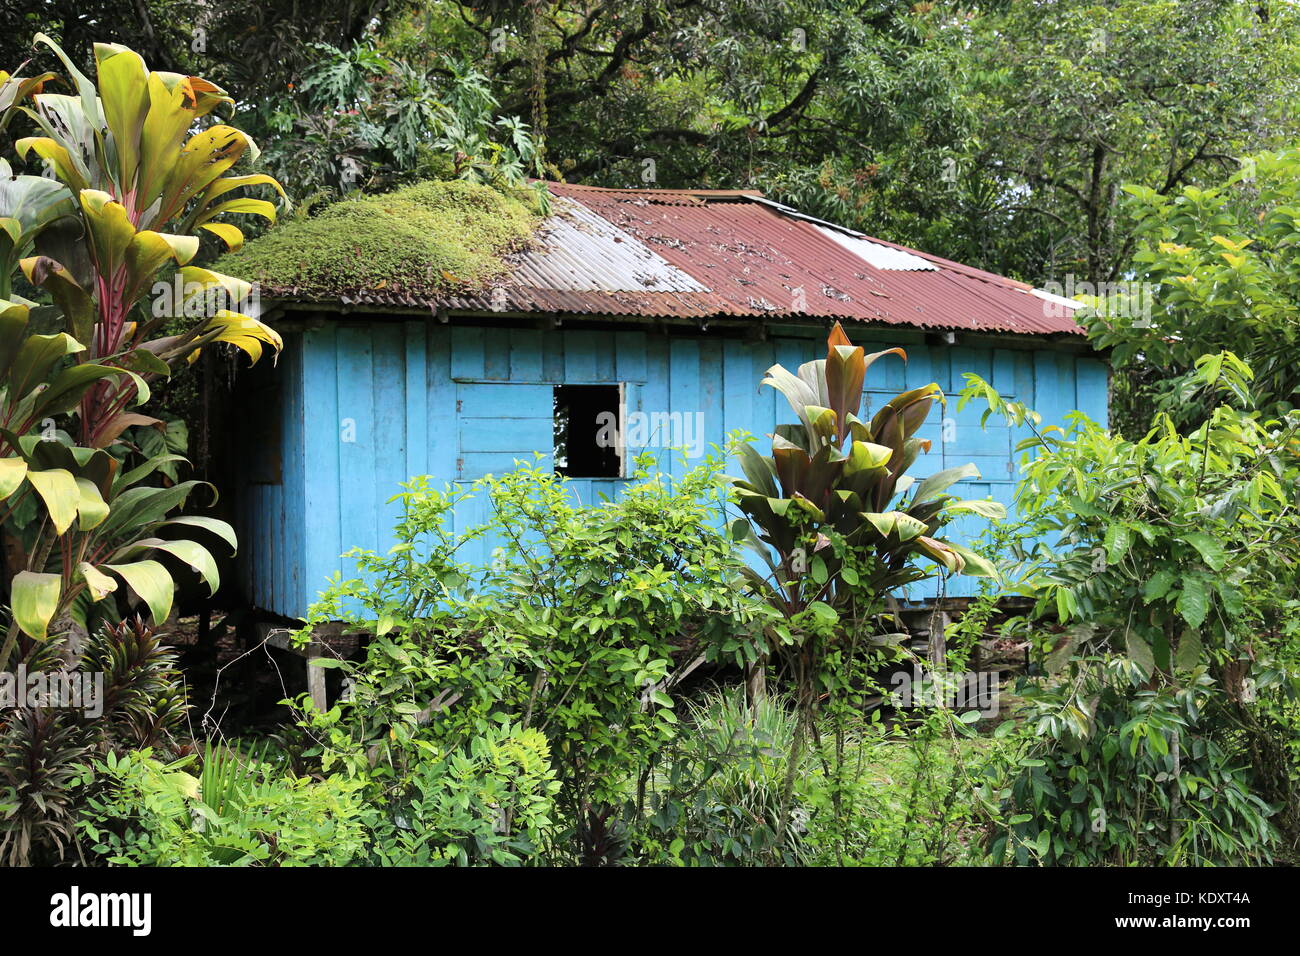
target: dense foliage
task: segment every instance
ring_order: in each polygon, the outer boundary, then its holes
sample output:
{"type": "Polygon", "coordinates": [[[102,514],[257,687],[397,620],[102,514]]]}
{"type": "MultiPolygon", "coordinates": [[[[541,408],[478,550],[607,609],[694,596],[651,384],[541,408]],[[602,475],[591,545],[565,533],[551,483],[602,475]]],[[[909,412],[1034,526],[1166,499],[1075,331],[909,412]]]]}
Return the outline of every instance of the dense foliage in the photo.
{"type": "Polygon", "coordinates": [[[53,34],[78,56],[94,39],[126,41],[169,70],[205,75],[241,93],[240,124],[264,144],[267,166],[299,199],[361,187],[379,192],[402,180],[459,175],[495,181],[544,168],[571,181],[618,186],[756,187],[814,214],[955,259],[1041,283],[1072,275],[1095,282],[1119,277],[1133,250],[1132,232],[1113,207],[1122,184],[1136,184],[1165,196],[1215,179],[1248,154],[1289,144],[1297,132],[1291,77],[1297,66],[1296,14],[1291,4],[1224,0],[1095,0],[837,3],[809,0],[547,2],[535,4],[439,0],[316,3],[173,0],[98,0],[92,4],[11,3],[0,26],[0,62],[21,63],[37,30],[53,34]]]}
{"type": "MultiPolygon", "coordinates": [[[[1216,406],[1192,432],[1181,435],[1167,415],[1158,416],[1150,432],[1135,442],[1102,429],[1077,412],[1065,433],[1037,432],[1023,444],[1034,451],[1019,489],[1021,586],[1038,597],[1040,656],[1047,676],[1027,684],[1026,725],[1033,728],[1013,775],[990,786],[988,797],[1004,811],[1006,831],[992,842],[995,856],[1047,863],[1241,863],[1269,859],[1278,835],[1269,818],[1281,811],[1288,825],[1295,819],[1294,760],[1279,748],[1279,728],[1259,703],[1294,701],[1300,682],[1288,638],[1277,639],[1275,622],[1297,581],[1296,415],[1270,420],[1251,408],[1252,371],[1230,352],[1198,358],[1187,382],[1216,406]]],[[[1009,405],[974,375],[964,398],[981,397],[1016,423],[1035,420],[1025,409],[1009,405]]]]}
{"type": "Polygon", "coordinates": [[[1291,5],[1214,0],[1023,3],[629,2],[315,4],[99,0],[0,10],[0,54],[16,75],[0,74],[0,479],[10,615],[0,665],[105,677],[102,714],[31,705],[0,713],[0,857],[7,863],[342,865],[1252,864],[1291,859],[1300,840],[1300,629],[1297,625],[1296,205],[1295,14],[1291,5]],[[959,501],[947,490],[974,472],[960,467],[911,483],[937,385],[898,395],[867,422],[857,418],[869,366],[902,350],[867,355],[836,327],[824,359],[767,373],[798,419],[774,433],[769,456],[738,439],[743,478],[720,481],[721,455],[673,480],[644,465],[613,502],[577,504],[566,481],[538,462],[442,491],[420,476],[404,484],[393,550],[352,553],[360,576],[333,582],[299,636],[337,622],[371,637],[357,659],[318,658],[315,665],[343,671],[345,692],[324,712],[298,698],[291,727],[255,743],[188,726],[182,678],[162,634],[178,584],[219,584],[212,549],[236,544],[226,524],[178,512],[197,490],[162,421],[139,408],[203,347],[224,343],[255,361],[280,338],[243,308],[250,282],[199,267],[228,249],[221,268],[301,296],[380,288],[414,294],[487,280],[548,208],[530,175],[620,186],[757,186],[812,213],[1033,281],[1126,279],[1138,288],[1102,294],[1080,318],[1117,369],[1114,428],[1076,416],[1060,430],[973,376],[964,397],[1029,430],[1013,522],[989,501],[959,501]],[[1027,642],[1033,667],[1005,690],[996,730],[968,705],[889,699],[886,678],[906,668],[937,683],[972,668],[991,634],[1027,642]],[[893,599],[927,573],[986,576],[965,618],[919,656],[893,599]],[[943,524],[964,510],[997,522],[984,549],[944,541],[943,524]],[[294,197],[296,218],[246,246],[231,214],[273,221],[294,197]],[[466,495],[486,498],[485,523],[467,529],[450,518],[466,495]],[[1034,597],[1032,611],[999,621],[997,599],[1010,592],[1034,597]],[[481,567],[461,555],[486,535],[506,543],[481,567]]]}
{"type": "MultiPolygon", "coordinates": [[[[759,611],[738,588],[739,564],[728,541],[709,526],[711,470],[701,470],[670,486],[664,477],[643,472],[618,501],[585,508],[574,503],[563,480],[542,467],[524,465],[510,474],[482,479],[470,493],[489,496],[491,522],[452,534],[448,517],[460,495],[431,489],[427,479],[416,479],[400,496],[405,512],[393,553],[357,555],[366,578],[341,582],[325,594],[311,621],[348,619],[378,635],[361,667],[348,666],[355,682],[349,702],[307,720],[313,734],[322,734],[321,768],[342,768],[369,781],[368,799],[391,816],[410,818],[413,804],[447,771],[437,769],[501,727],[522,747],[539,729],[544,736],[528,745],[554,773],[557,789],[552,796],[540,777],[536,796],[556,802],[563,829],[548,835],[575,862],[614,861],[624,852],[629,815],[644,812],[648,781],[678,722],[669,693],[687,654],[715,657],[741,636],[759,611]],[[491,531],[508,542],[487,568],[465,568],[456,555],[465,543],[491,531]]],[[[499,807],[507,836],[515,824],[528,829],[530,788],[520,787],[499,807]]],[[[395,847],[380,845],[375,852],[391,860],[395,847]]]]}
{"type": "Polygon", "coordinates": [[[64,613],[83,628],[101,603],[125,583],[160,625],[168,616],[175,584],[166,562],[178,561],[215,592],[219,574],[207,544],[174,533],[195,527],[233,547],[234,531],[216,518],[171,516],[201,483],[193,480],[152,488],[144,481],[177,459],[170,455],[141,456],[127,429],[163,427],[162,421],[129,409],[149,400],[151,382],[166,378],[208,344],[229,343],[257,361],[266,345],[279,348],[279,334],[241,309],[250,284],[191,265],[204,232],[235,248],[243,233],[222,216],[251,213],[274,220],[275,206],[263,199],[229,197],[232,190],[277,184],[266,175],[224,176],[254,146],[241,131],[219,123],[194,129],[229,97],[202,78],[149,71],[137,53],[114,45],[96,45],[96,82],[83,75],[54,43],[41,37],[62,59],[77,95],[42,92],[46,77],[25,80],[0,73],[7,124],[24,119],[36,134],[16,142],[17,156],[43,159],[51,176],[9,175],[0,194],[5,299],[0,299],[0,401],[5,429],[0,439],[0,496],[7,533],[17,540],[24,567],[6,580],[12,619],[0,653],[0,667],[10,664],[21,634],[39,643],[64,613]],[[13,291],[16,270],[46,301],[38,302],[13,291]],[[177,281],[160,298],[154,281],[163,270],[177,269],[177,281]]]}
{"type": "Polygon", "coordinates": [[[189,706],[174,651],[163,645],[156,631],[137,618],[95,630],[82,650],[70,656],[66,635],[46,642],[24,662],[31,672],[59,672],[102,677],[100,713],[91,716],[69,709],[28,707],[13,711],[0,729],[0,859],[7,865],[67,863],[76,840],[87,789],[84,773],[95,754],[112,749],[173,747],[189,706]]]}
{"type": "Polygon", "coordinates": [[[1295,358],[1299,333],[1294,319],[1300,296],[1300,263],[1293,251],[1300,236],[1297,199],[1300,194],[1300,153],[1293,150],[1247,157],[1239,171],[1205,188],[1187,187],[1168,195],[1129,185],[1123,212],[1134,224],[1138,245],[1132,261],[1134,283],[1145,283],[1152,308],[1140,314],[1128,307],[1128,296],[1117,295],[1101,300],[1083,317],[1097,346],[1109,349],[1121,383],[1116,409],[1122,429],[1142,429],[1155,413],[1166,413],[1184,430],[1207,417],[1216,400],[1198,380],[1196,368],[1203,355],[1229,350],[1240,356],[1254,371],[1249,390],[1261,411],[1276,416],[1295,406],[1300,374],[1295,358]]]}
{"type": "Polygon", "coordinates": [[[149,400],[152,386],[207,346],[225,343],[255,360],[281,340],[270,327],[239,310],[250,285],[191,265],[205,232],[232,248],[242,242],[242,231],[222,217],[245,212],[275,218],[271,202],[229,195],[234,190],[276,184],[266,175],[224,176],[254,146],[240,130],[206,120],[229,97],[202,78],[149,71],[136,52],[112,44],[95,46],[96,80],[81,74],[57,45],[42,37],[64,64],[74,95],[43,91],[54,75],[19,78],[0,72],[0,126],[32,132],[15,143],[16,158],[43,159],[48,176],[14,175],[10,161],[0,161],[0,462],[0,518],[9,562],[4,579],[9,615],[0,651],[0,672],[14,667],[44,673],[65,669],[123,682],[105,702],[108,711],[84,727],[73,712],[23,701],[2,715],[4,794],[0,807],[0,843],[11,863],[60,857],[73,840],[72,806],[77,764],[95,747],[149,743],[171,731],[186,708],[167,654],[144,624],[113,626],[135,604],[159,627],[169,618],[177,583],[196,579],[214,593],[220,581],[211,546],[235,547],[234,530],[214,517],[175,514],[203,482],[177,479],[178,456],[134,435],[166,425],[131,408],[149,400]],[[160,298],[154,279],[173,268],[177,279],[160,298]]]}

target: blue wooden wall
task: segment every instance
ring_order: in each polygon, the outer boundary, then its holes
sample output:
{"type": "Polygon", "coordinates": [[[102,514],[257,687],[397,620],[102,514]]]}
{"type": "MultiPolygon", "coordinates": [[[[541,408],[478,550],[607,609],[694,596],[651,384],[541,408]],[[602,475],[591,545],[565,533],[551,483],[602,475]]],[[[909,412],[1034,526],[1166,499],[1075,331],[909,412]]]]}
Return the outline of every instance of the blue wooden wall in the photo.
{"type": "MultiPolygon", "coordinates": [[[[825,353],[824,332],[794,329],[761,342],[704,335],[681,336],[634,331],[508,329],[411,321],[328,320],[313,330],[287,335],[280,370],[280,484],[248,484],[240,498],[242,572],[247,595],[257,607],[300,619],[324,583],[336,571],[353,574],[353,561],[339,557],[353,547],[383,551],[389,548],[398,505],[385,503],[411,475],[429,474],[439,481],[469,481],[485,473],[509,470],[515,459],[552,451],[552,389],[555,384],[625,384],[627,412],[703,414],[705,448],[738,428],[756,435],[762,448],[775,423],[794,420],[787,402],[774,390],[757,386],[766,368],[777,362],[791,369],[825,353]]],[[[910,361],[886,356],[868,372],[868,400],[875,408],[902,390],[934,382],[955,396],[967,371],[981,375],[1007,397],[1026,402],[1053,424],[1078,407],[1100,423],[1107,418],[1107,369],[1099,359],[1047,347],[1036,350],[983,346],[971,335],[953,347],[927,346],[920,332],[850,330],[855,343],[877,348],[902,345],[910,361]]],[[[1015,480],[1012,447],[1021,436],[995,422],[983,430],[976,406],[957,413],[955,398],[943,413],[933,412],[921,434],[934,444],[911,471],[918,477],[967,461],[977,464],[982,477],[953,490],[968,498],[989,496],[1010,506],[1015,480]],[[945,416],[951,440],[942,442],[945,416]]],[[[616,493],[621,479],[572,480],[573,492],[585,503],[616,493]]],[[[484,519],[480,495],[458,510],[456,522],[466,528],[484,519]]],[[[983,529],[983,519],[967,518],[951,527],[950,536],[965,541],[983,529]]],[[[653,448],[665,470],[675,474],[692,465],[670,450],[653,448]]],[[[487,562],[494,542],[484,540],[463,555],[471,562],[487,562]]],[[[973,594],[973,580],[957,577],[948,582],[947,595],[973,594]]],[[[932,597],[937,585],[927,581],[913,598],[932,597]]]]}

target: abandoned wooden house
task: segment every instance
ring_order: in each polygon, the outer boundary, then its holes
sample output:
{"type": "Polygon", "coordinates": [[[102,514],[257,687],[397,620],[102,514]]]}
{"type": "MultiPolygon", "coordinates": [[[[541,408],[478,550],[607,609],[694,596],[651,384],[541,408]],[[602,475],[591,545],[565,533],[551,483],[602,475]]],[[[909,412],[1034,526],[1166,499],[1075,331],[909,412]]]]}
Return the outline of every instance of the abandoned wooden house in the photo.
{"type": "MultiPolygon", "coordinates": [[[[909,361],[883,360],[867,376],[869,401],[934,381],[951,394],[972,371],[1057,424],[1075,408],[1105,422],[1109,372],[1070,317],[1076,304],[1012,280],[818,221],[751,191],[626,190],[552,184],[553,209],[527,249],[509,256],[507,272],[483,291],[426,298],[376,289],[330,299],[277,296],[263,315],[285,335],[279,368],[259,368],[258,412],[273,422],[242,449],[244,485],[236,489],[243,596],[255,607],[285,619],[301,619],[331,574],[353,572],[347,549],[388,549],[397,506],[385,503],[410,476],[426,474],[439,482],[468,482],[541,452],[571,479],[572,492],[585,502],[616,494],[636,453],[650,451],[674,474],[736,429],[762,438],[791,414],[783,397],[758,382],[774,362],[791,367],[824,355],[827,326],[839,319],[857,345],[905,348],[909,361]],[[613,450],[590,430],[565,427],[596,410],[616,411],[621,441],[613,450]]],[[[981,428],[979,411],[950,404],[925,425],[933,448],[912,470],[919,477],[955,463],[974,462],[982,475],[961,492],[1011,505],[1018,433],[1006,427],[981,428]]],[[[465,503],[455,520],[468,526],[481,519],[482,496],[465,503]]],[[[494,542],[483,539],[464,559],[486,561],[494,542]]],[[[950,530],[957,541],[984,525],[977,518],[950,530]]],[[[948,595],[970,594],[971,579],[950,579],[948,595]]],[[[930,582],[910,600],[935,597],[930,582]]]]}

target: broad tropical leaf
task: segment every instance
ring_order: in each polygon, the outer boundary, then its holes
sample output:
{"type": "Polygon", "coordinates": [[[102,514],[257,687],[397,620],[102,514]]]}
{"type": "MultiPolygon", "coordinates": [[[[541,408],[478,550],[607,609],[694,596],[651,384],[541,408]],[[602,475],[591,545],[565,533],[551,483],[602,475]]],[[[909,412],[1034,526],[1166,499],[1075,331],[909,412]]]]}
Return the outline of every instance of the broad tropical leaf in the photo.
{"type": "Polygon", "coordinates": [[[41,471],[28,470],[26,478],[44,502],[56,534],[63,535],[78,517],[82,493],[77,481],[71,472],[61,468],[41,471]]]}
{"type": "Polygon", "coordinates": [[[16,574],[10,586],[12,613],[21,630],[29,636],[38,640],[46,640],[49,624],[57,610],[62,587],[61,575],[41,572],[23,571],[16,574]]]}
{"type": "Polygon", "coordinates": [[[174,582],[164,566],[157,561],[145,560],[121,564],[107,564],[102,567],[120,577],[149,608],[155,625],[162,625],[169,616],[173,598],[174,582]]]}

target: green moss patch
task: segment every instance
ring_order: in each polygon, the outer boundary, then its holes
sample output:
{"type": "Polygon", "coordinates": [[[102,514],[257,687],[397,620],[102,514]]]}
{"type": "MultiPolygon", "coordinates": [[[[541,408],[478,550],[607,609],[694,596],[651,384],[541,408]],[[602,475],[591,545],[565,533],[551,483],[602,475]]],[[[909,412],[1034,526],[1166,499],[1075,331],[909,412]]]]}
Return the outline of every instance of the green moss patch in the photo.
{"type": "Polygon", "coordinates": [[[463,181],[423,182],[382,195],[338,201],[311,218],[290,219],[213,264],[214,270],[260,283],[264,295],[325,301],[347,295],[378,292],[425,298],[478,287],[505,270],[504,255],[524,245],[541,219],[524,201],[486,186],[463,181]]]}

